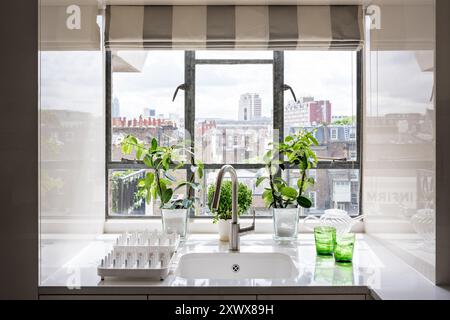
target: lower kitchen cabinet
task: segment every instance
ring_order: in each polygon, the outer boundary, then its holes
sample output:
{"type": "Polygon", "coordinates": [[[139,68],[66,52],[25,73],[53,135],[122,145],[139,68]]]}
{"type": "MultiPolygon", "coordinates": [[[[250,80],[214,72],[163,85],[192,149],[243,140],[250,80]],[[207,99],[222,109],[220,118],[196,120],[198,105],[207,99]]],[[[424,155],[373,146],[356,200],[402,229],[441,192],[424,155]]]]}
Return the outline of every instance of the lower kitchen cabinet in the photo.
{"type": "Polygon", "coordinates": [[[98,295],[92,294],[94,295],[40,295],[39,299],[42,300],[147,300],[147,295],[98,295]]]}
{"type": "Polygon", "coordinates": [[[257,300],[257,296],[255,295],[149,295],[147,300],[257,300]]]}
{"type": "Polygon", "coordinates": [[[259,300],[366,300],[366,295],[363,294],[359,295],[329,295],[331,294],[323,295],[317,294],[315,295],[258,295],[257,298],[259,300]]]}

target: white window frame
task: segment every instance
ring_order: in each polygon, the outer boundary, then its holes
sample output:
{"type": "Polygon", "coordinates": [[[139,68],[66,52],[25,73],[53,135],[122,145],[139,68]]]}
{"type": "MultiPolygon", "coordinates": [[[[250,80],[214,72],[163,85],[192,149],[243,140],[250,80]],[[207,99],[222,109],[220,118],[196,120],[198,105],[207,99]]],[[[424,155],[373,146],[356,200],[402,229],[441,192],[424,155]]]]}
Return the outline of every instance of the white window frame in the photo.
{"type": "Polygon", "coordinates": [[[338,139],[338,128],[330,128],[330,140],[333,141],[337,141],[338,139]]]}

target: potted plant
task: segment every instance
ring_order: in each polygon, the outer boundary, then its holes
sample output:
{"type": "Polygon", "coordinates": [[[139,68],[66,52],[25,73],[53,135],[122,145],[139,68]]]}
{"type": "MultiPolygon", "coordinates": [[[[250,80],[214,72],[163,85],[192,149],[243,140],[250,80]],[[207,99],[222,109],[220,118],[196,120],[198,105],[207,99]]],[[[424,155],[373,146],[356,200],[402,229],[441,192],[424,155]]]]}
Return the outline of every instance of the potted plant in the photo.
{"type": "Polygon", "coordinates": [[[193,191],[200,191],[201,185],[195,182],[195,175],[200,179],[203,177],[203,165],[199,160],[195,160],[192,152],[185,147],[185,143],[166,147],[158,145],[158,141],[154,138],[151,141],[150,147],[146,148],[143,142],[139,141],[136,137],[129,135],[123,139],[121,146],[123,154],[131,154],[134,150],[136,160],[144,163],[151,171],[147,172],[144,178],[140,179],[138,183],[138,195],[145,200],[148,205],[152,201],[159,201],[161,210],[162,218],[163,230],[169,233],[174,232],[179,234],[182,238],[186,237],[188,212],[194,207],[197,200],[193,191]],[[189,154],[191,159],[191,171],[195,174],[192,174],[189,181],[183,180],[177,181],[173,175],[174,171],[185,166],[185,162],[180,160],[180,155],[183,151],[189,154]],[[174,198],[174,193],[178,190],[184,187],[191,189],[182,197],[174,198]]]}
{"type": "MultiPolygon", "coordinates": [[[[230,232],[230,220],[232,216],[232,185],[231,181],[226,181],[222,184],[218,209],[213,214],[213,223],[218,223],[219,231],[219,237],[221,241],[228,241],[230,232]]],[[[246,212],[251,207],[252,201],[252,191],[244,183],[239,183],[238,188],[238,214],[240,215],[246,212]]],[[[213,211],[211,207],[216,185],[211,184],[208,189],[208,206],[212,212],[213,211]]]]}
{"type": "Polygon", "coordinates": [[[314,184],[314,179],[307,176],[307,171],[317,165],[317,157],[311,147],[318,144],[312,132],[302,130],[297,133],[286,137],[283,143],[274,146],[273,150],[268,151],[264,156],[265,166],[265,173],[257,178],[256,186],[258,187],[263,181],[268,180],[269,185],[264,191],[262,196],[267,208],[272,208],[274,224],[274,238],[277,240],[292,240],[297,238],[299,211],[312,206],[311,200],[305,195],[308,188],[314,184]],[[299,178],[296,184],[297,188],[291,187],[281,176],[278,169],[285,170],[284,161],[280,161],[278,156],[279,154],[289,162],[289,168],[297,168],[299,171],[299,178]]]}

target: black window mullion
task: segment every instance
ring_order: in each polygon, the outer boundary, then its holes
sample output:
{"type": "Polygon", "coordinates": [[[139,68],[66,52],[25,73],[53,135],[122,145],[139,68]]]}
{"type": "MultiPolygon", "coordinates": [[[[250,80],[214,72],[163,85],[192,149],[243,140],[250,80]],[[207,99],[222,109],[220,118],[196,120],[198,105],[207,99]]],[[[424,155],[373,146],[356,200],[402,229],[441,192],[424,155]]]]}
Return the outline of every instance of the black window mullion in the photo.
{"type": "MultiPolygon", "coordinates": [[[[284,140],[284,92],[283,88],[284,84],[284,51],[273,51],[273,58],[274,61],[273,66],[273,143],[282,143],[284,140]]],[[[283,158],[281,154],[278,154],[279,161],[283,161],[283,158]]],[[[276,175],[281,176],[281,171],[278,171],[276,175]]]]}
{"type": "Polygon", "coordinates": [[[109,212],[109,164],[112,159],[111,155],[112,139],[111,125],[112,120],[111,116],[112,76],[112,62],[111,51],[107,50],[105,53],[105,61],[104,59],[105,67],[105,106],[106,124],[105,122],[106,132],[105,157],[106,161],[105,168],[105,218],[108,218],[109,212]]]}
{"type": "MultiPolygon", "coordinates": [[[[184,113],[185,117],[184,121],[186,134],[190,135],[189,139],[186,139],[187,144],[186,146],[188,150],[195,150],[195,81],[195,51],[185,51],[185,83],[186,87],[185,92],[185,108],[184,113]]],[[[186,176],[187,182],[191,180],[194,173],[186,167],[186,176]]],[[[187,186],[186,191],[188,197],[194,196],[194,191],[191,187],[187,186]]],[[[188,163],[193,163],[194,159],[191,154],[187,154],[188,159],[188,163]]],[[[193,216],[195,214],[194,210],[190,210],[190,216],[193,216]]]]}
{"type": "Polygon", "coordinates": [[[363,133],[363,101],[364,97],[363,92],[363,56],[364,50],[359,50],[356,54],[356,76],[357,78],[356,83],[357,97],[356,95],[357,105],[356,109],[357,125],[356,141],[357,155],[359,173],[358,177],[359,183],[359,215],[363,214],[362,213],[363,177],[362,173],[363,161],[363,145],[362,141],[363,133]]]}

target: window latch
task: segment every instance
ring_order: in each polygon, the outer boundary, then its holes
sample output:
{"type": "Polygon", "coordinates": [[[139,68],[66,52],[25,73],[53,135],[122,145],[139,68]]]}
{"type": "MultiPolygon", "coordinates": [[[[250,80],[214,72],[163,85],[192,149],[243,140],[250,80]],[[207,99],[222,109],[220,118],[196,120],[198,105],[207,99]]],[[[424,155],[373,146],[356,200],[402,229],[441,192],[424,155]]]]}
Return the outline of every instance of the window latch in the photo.
{"type": "Polygon", "coordinates": [[[283,85],[283,90],[285,91],[290,90],[291,93],[293,97],[295,102],[297,102],[296,96],[291,86],[290,86],[286,84],[283,85]]]}
{"type": "Polygon", "coordinates": [[[174,93],[172,101],[175,101],[175,99],[177,95],[179,90],[186,90],[187,86],[185,83],[180,85],[176,88],[176,89],[174,93]]]}

